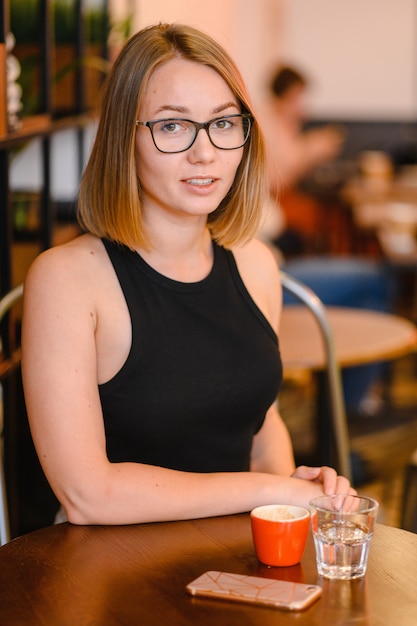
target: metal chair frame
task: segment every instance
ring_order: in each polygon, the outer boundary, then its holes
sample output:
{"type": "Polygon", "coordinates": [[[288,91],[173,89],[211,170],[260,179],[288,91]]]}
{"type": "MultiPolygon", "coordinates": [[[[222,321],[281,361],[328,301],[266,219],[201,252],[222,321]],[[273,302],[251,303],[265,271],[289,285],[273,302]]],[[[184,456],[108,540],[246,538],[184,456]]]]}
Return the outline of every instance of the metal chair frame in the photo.
{"type": "Polygon", "coordinates": [[[327,315],[325,306],[312,289],[286,272],[280,271],[283,289],[293,295],[309,309],[317,322],[321,335],[325,351],[327,376],[330,397],[331,419],[330,427],[332,427],[338,464],[337,470],[352,482],[352,474],[349,439],[344,399],[341,378],[340,368],[338,364],[335,348],[333,334],[327,315]]]}
{"type": "MultiPolygon", "coordinates": [[[[4,428],[4,410],[3,387],[2,382],[0,377],[0,436],[1,440],[0,445],[0,545],[2,545],[10,540],[10,534],[9,515],[5,477],[3,440],[4,428]]],[[[23,285],[19,285],[6,294],[0,301],[0,323],[5,316],[23,295],[23,285]]],[[[2,370],[5,374],[11,369],[15,367],[20,360],[20,353],[14,353],[9,356],[7,353],[5,360],[0,363],[5,366],[2,370]]],[[[0,352],[3,352],[3,347],[0,339],[0,352]]]]}

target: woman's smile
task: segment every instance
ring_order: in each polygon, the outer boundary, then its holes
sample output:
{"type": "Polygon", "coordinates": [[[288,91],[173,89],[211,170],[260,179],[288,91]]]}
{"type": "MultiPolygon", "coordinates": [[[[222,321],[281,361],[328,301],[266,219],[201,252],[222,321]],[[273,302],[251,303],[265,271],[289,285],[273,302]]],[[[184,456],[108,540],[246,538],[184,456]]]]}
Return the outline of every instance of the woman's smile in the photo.
{"type": "Polygon", "coordinates": [[[203,178],[205,179],[191,178],[193,179],[188,179],[186,182],[192,185],[205,186],[210,184],[214,182],[214,179],[212,178],[203,178]]]}
{"type": "Polygon", "coordinates": [[[218,179],[213,177],[194,177],[183,180],[185,184],[191,193],[193,193],[205,195],[212,192],[218,179]]]}

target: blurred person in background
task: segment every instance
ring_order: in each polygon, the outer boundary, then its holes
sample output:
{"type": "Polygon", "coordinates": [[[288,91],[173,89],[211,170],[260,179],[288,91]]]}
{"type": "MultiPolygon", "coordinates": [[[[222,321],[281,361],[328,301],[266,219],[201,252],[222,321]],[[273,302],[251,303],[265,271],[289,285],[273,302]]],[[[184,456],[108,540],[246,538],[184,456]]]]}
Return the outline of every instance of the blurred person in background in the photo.
{"type": "MultiPolygon", "coordinates": [[[[311,288],[326,305],[369,309],[387,312],[393,299],[391,281],[386,269],[381,263],[372,259],[324,254],[310,254],[303,229],[307,223],[313,232],[317,225],[316,212],[320,210],[317,201],[300,190],[300,183],[320,166],[333,160],[339,155],[343,147],[344,135],[341,129],[335,125],[325,125],[307,129],[309,81],[305,75],[297,69],[289,66],[280,66],[272,76],[269,87],[269,98],[262,111],[262,122],[267,144],[269,187],[270,193],[268,217],[260,233],[260,238],[271,245],[275,251],[281,268],[311,288]]],[[[382,374],[381,364],[344,369],[343,374],[343,384],[347,412],[351,415],[375,415],[381,408],[381,398],[372,390],[382,374]]],[[[285,295],[284,302],[296,302],[285,295]]]]}
{"type": "Polygon", "coordinates": [[[264,129],[267,143],[269,187],[274,210],[280,213],[280,227],[275,234],[275,243],[285,256],[294,256],[312,250],[308,238],[317,239],[317,231],[318,217],[321,211],[320,204],[311,196],[300,189],[300,183],[320,166],[333,160],[339,155],[343,146],[344,134],[339,126],[329,125],[312,128],[307,128],[309,83],[307,77],[296,68],[289,66],[280,66],[273,75],[269,87],[269,96],[264,105],[262,113],[264,129]]]}
{"type": "Polygon", "coordinates": [[[271,187],[277,184],[281,188],[282,184],[291,187],[315,167],[338,156],[343,146],[344,136],[342,129],[335,125],[328,125],[315,128],[304,129],[305,125],[308,120],[308,92],[309,84],[307,78],[296,69],[288,66],[279,67],[273,77],[270,86],[271,97],[269,101],[270,117],[267,137],[271,139],[269,146],[271,187]],[[274,137],[279,137],[279,142],[274,141],[274,137]]]}

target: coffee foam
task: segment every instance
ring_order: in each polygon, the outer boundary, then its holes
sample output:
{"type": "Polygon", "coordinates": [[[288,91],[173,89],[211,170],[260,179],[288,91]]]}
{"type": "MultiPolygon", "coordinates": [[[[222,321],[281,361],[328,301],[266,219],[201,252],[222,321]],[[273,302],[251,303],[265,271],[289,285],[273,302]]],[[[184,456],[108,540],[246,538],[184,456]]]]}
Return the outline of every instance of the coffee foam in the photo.
{"type": "Polygon", "coordinates": [[[268,506],[264,508],[262,507],[254,511],[254,515],[259,518],[271,521],[285,521],[297,519],[304,516],[301,511],[297,514],[294,514],[289,506],[283,505],[277,505],[272,507],[268,506]]]}

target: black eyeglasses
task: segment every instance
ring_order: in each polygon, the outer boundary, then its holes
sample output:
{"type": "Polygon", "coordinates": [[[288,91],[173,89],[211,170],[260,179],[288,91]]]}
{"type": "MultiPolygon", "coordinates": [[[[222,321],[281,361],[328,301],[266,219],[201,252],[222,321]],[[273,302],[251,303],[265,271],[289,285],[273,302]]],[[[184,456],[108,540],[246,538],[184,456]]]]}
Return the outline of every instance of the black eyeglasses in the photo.
{"type": "Polygon", "coordinates": [[[202,128],[206,131],[210,141],[214,147],[224,150],[234,150],[243,146],[249,138],[253,116],[245,113],[218,117],[203,123],[195,122],[191,120],[176,118],[164,119],[144,122],[136,121],[136,126],[145,126],[149,128],[156,148],[162,153],[178,153],[188,150],[195,141],[198,133],[202,128]]]}

